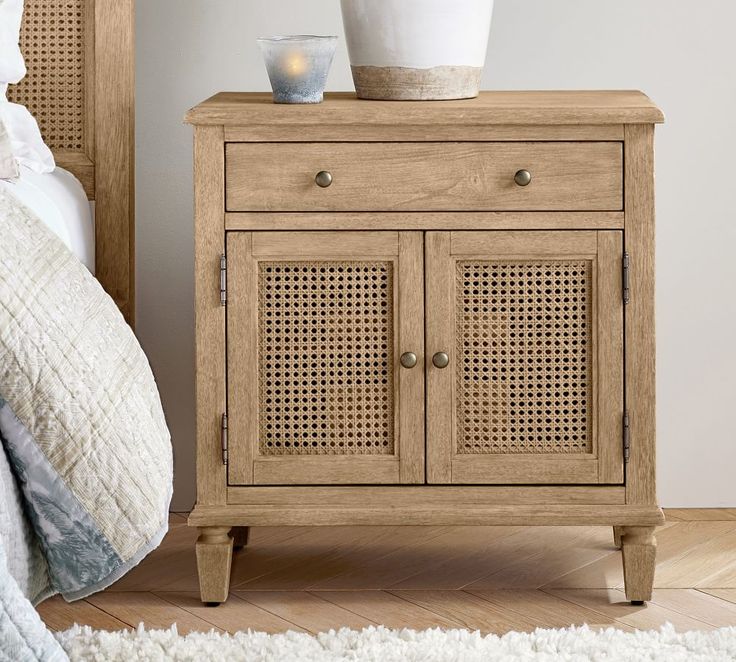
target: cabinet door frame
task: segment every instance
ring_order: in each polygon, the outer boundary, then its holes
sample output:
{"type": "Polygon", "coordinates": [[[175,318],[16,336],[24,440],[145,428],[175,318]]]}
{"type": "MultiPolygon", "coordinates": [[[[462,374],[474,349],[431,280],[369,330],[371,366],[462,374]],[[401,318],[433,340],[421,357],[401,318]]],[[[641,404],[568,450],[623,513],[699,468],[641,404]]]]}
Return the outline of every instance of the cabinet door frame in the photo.
{"type": "Polygon", "coordinates": [[[227,232],[228,280],[227,325],[229,485],[402,484],[424,483],[425,477],[425,446],[424,375],[422,370],[424,350],[423,239],[421,232],[372,231],[358,232],[272,232],[227,232]],[[258,261],[287,261],[293,260],[379,260],[393,262],[393,321],[394,455],[323,455],[259,456],[258,360],[242,360],[248,354],[252,357],[258,346],[258,272],[258,261]],[[401,368],[400,357],[403,352],[414,352],[419,359],[413,369],[401,368]]]}
{"type": "Polygon", "coordinates": [[[426,322],[427,424],[427,483],[432,484],[619,484],[624,480],[623,455],[623,416],[624,381],[622,268],[623,234],[620,230],[604,231],[489,231],[428,232],[425,237],[427,317],[426,322]],[[583,258],[592,260],[591,323],[592,356],[591,360],[592,398],[595,405],[592,414],[593,447],[591,453],[539,454],[460,454],[456,452],[455,311],[455,267],[457,260],[474,259],[560,259],[583,258]],[[448,368],[438,369],[432,363],[433,353],[447,352],[451,360],[448,368]]]}

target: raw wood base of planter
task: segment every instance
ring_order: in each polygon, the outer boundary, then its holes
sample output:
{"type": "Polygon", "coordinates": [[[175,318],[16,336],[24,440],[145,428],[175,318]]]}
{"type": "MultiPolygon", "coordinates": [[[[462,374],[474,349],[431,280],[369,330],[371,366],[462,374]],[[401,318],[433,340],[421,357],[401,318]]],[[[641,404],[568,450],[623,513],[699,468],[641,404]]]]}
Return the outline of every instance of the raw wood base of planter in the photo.
{"type": "Polygon", "coordinates": [[[445,100],[477,97],[482,71],[482,67],[460,66],[440,66],[424,69],[400,67],[352,66],[351,68],[358,98],[378,100],[445,100]]]}

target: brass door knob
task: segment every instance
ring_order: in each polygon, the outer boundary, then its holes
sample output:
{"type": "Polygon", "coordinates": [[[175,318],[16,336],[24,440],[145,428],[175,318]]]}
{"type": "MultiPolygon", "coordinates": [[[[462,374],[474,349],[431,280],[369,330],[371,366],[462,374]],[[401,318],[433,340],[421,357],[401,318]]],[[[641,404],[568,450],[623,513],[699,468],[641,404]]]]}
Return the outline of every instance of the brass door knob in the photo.
{"type": "Polygon", "coordinates": [[[531,183],[532,178],[531,174],[527,169],[523,169],[515,172],[514,180],[517,185],[522,187],[526,186],[531,183]]]}
{"type": "Polygon", "coordinates": [[[433,355],[432,361],[434,366],[438,368],[442,369],[447,367],[449,363],[449,357],[447,353],[443,352],[438,352],[433,355]]]}
{"type": "Polygon", "coordinates": [[[417,355],[412,352],[406,352],[401,355],[400,360],[401,365],[405,368],[412,368],[416,366],[417,362],[417,355]]]}
{"type": "Polygon", "coordinates": [[[319,187],[323,188],[327,188],[332,184],[333,178],[329,171],[321,171],[316,174],[315,178],[315,182],[319,187]]]}

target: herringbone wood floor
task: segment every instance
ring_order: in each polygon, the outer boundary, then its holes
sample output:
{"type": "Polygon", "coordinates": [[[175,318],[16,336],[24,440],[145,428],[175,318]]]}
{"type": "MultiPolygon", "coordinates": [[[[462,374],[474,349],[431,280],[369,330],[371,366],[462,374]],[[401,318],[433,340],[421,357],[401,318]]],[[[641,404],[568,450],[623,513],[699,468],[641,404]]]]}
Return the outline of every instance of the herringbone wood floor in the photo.
{"type": "Polygon", "coordinates": [[[620,554],[613,546],[610,527],[364,527],[252,529],[250,545],[234,557],[230,600],[216,609],[199,603],[194,551],[196,532],[187,527],[183,516],[172,515],[171,530],[161,547],[109,590],[71,605],[56,597],[45,602],[38,609],[51,629],[65,629],[75,622],[105,629],[131,628],[142,622],[157,629],[177,623],[180,632],[215,629],[231,632],[248,629],[269,631],[300,630],[315,632],[346,626],[356,628],[379,624],[397,628],[462,627],[494,633],[587,623],[595,627],[652,628],[670,620],[678,630],[705,629],[736,624],[736,509],[714,510],[669,510],[667,524],[658,531],[658,563],[653,601],[644,607],[633,607],[625,601],[620,554]]]}

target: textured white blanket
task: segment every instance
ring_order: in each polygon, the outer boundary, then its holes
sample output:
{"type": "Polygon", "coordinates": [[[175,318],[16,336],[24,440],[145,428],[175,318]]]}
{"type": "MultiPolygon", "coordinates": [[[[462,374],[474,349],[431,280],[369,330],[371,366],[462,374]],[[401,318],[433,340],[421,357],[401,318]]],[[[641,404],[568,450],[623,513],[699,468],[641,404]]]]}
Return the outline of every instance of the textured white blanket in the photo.
{"type": "Polygon", "coordinates": [[[167,529],[167,514],[172,488],[172,457],[170,441],[156,386],[147,360],[130,328],[100,285],[47,227],[11,195],[0,192],[0,434],[48,565],[52,588],[72,600],[108,586],[158,545],[167,529]]]}

